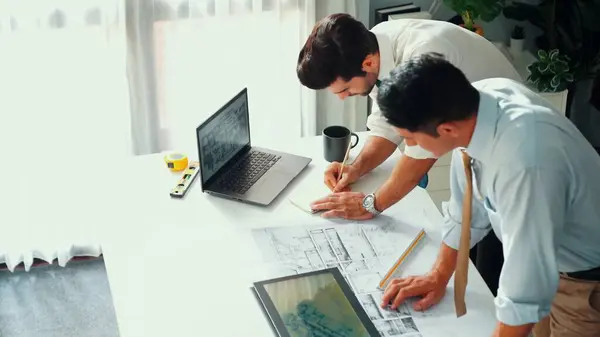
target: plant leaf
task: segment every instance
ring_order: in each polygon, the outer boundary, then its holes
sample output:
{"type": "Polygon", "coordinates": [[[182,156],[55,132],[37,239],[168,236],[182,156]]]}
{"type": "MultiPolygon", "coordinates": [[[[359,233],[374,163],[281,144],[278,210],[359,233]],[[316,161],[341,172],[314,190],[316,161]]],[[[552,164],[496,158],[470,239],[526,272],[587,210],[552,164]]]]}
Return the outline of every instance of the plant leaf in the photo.
{"type": "Polygon", "coordinates": [[[537,5],[534,5],[522,2],[518,2],[514,1],[511,5],[507,6],[503,9],[503,14],[506,18],[511,19],[518,21],[528,21],[535,26],[543,30],[546,26],[546,20],[537,5]]]}
{"type": "Polygon", "coordinates": [[[565,73],[564,75],[564,79],[568,82],[573,82],[574,80],[574,78],[573,74],[569,73],[565,73]]]}
{"type": "Polygon", "coordinates": [[[538,51],[538,56],[541,62],[542,61],[546,61],[548,58],[548,54],[545,50],[541,49],[539,50],[538,51]]]}
{"type": "Polygon", "coordinates": [[[553,87],[558,87],[560,85],[561,81],[559,75],[554,75],[556,76],[553,76],[550,82],[550,86],[553,87]]]}

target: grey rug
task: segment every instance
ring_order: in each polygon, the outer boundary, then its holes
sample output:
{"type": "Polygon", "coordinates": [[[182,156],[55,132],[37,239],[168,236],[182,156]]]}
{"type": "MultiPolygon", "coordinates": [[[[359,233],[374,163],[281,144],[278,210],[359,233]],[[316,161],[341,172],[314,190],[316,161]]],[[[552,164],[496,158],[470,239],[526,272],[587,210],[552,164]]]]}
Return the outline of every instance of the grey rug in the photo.
{"type": "Polygon", "coordinates": [[[70,262],[65,268],[54,265],[36,267],[27,272],[20,270],[13,273],[6,270],[0,271],[0,337],[119,337],[119,332],[103,259],[95,259],[86,261],[70,262]]]}

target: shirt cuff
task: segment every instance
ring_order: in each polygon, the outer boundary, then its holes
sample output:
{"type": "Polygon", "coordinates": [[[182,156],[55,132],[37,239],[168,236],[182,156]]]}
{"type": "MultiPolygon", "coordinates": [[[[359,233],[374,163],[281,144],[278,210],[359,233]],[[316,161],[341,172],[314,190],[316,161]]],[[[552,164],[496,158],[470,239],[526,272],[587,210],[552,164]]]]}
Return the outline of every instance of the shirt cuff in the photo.
{"type": "Polygon", "coordinates": [[[516,326],[539,322],[550,313],[551,303],[545,305],[541,305],[532,303],[520,303],[514,302],[509,299],[503,294],[501,289],[498,289],[498,294],[494,301],[496,308],[496,316],[499,321],[507,325],[516,326]]]}
{"type": "Polygon", "coordinates": [[[405,148],[404,154],[408,156],[409,157],[416,159],[436,159],[436,157],[430,152],[424,149],[417,145],[413,146],[406,145],[405,148]]]}

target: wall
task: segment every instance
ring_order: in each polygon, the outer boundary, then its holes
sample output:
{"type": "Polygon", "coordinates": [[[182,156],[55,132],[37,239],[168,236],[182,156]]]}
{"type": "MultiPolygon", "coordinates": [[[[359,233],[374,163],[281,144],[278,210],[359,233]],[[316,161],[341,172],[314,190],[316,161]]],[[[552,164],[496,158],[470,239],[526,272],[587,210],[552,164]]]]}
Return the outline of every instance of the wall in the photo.
{"type": "MultiPolygon", "coordinates": [[[[515,23],[513,20],[509,20],[501,15],[491,22],[477,22],[483,26],[486,38],[492,41],[501,41],[507,44],[509,43],[510,32],[515,23]]],[[[371,28],[375,20],[375,16],[374,13],[376,9],[384,7],[397,5],[411,2],[421,7],[421,10],[425,11],[429,9],[433,1],[434,0],[369,0],[369,24],[371,28]]],[[[436,13],[433,18],[437,20],[448,20],[457,14],[453,10],[442,4],[436,13]]],[[[521,23],[525,28],[527,36],[534,36],[538,34],[539,30],[528,23],[521,23]]],[[[533,49],[532,39],[528,39],[526,46],[529,49],[533,49]]],[[[521,0],[524,2],[537,3],[537,0],[521,0]]]]}

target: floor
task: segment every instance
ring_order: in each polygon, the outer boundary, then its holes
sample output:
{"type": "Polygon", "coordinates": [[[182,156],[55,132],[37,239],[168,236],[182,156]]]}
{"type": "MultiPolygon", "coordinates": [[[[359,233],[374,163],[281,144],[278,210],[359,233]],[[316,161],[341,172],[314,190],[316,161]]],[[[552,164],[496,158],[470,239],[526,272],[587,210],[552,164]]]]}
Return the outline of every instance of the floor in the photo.
{"type": "Polygon", "coordinates": [[[70,262],[65,268],[54,265],[36,267],[27,272],[20,270],[13,273],[7,270],[0,271],[0,336],[5,337],[119,337],[119,331],[103,259],[95,259],[86,261],[70,262]]]}

